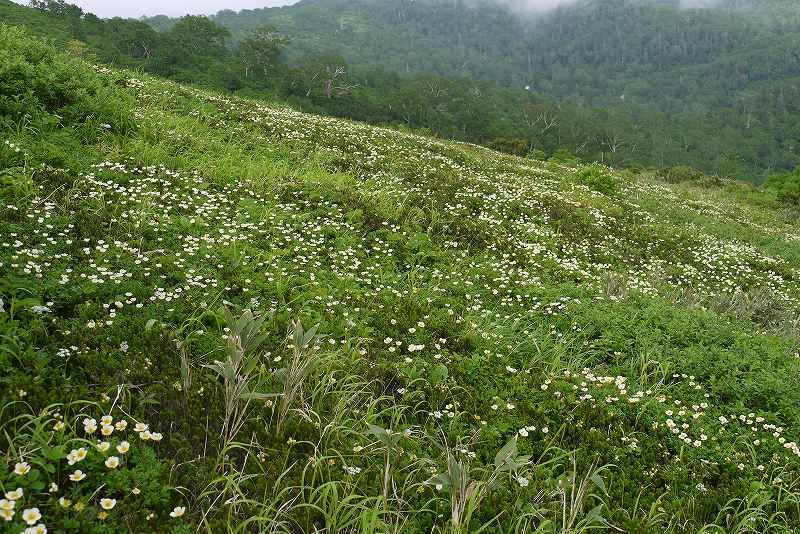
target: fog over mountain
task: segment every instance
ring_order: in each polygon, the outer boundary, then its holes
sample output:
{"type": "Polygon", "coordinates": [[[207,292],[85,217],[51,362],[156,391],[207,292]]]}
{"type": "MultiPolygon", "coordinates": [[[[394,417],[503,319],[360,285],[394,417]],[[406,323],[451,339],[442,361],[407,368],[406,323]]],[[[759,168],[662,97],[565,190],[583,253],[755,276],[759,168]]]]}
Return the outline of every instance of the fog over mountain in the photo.
{"type": "Polygon", "coordinates": [[[535,11],[545,11],[553,8],[576,3],[578,0],[497,0],[497,3],[516,9],[521,9],[535,11]]]}
{"type": "MultiPolygon", "coordinates": [[[[554,8],[575,4],[582,0],[494,0],[499,4],[509,7],[515,10],[532,12],[540,12],[550,10],[554,8]]],[[[664,3],[672,3],[677,4],[684,8],[703,8],[714,7],[722,3],[722,0],[675,0],[671,2],[670,0],[663,0],[664,3]]]]}

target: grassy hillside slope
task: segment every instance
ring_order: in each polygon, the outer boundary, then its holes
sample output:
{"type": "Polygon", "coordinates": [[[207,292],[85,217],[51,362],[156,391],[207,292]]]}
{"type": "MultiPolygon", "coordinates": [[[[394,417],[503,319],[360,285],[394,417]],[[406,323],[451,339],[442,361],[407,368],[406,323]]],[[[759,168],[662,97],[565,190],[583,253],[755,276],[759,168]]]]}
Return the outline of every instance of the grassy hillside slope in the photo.
{"type": "Polygon", "coordinates": [[[0,27],[0,441],[3,529],[16,533],[43,523],[53,532],[479,532],[707,532],[793,532],[800,527],[800,406],[798,340],[800,229],[797,216],[768,194],[738,183],[667,183],[598,166],[573,168],[502,155],[482,148],[281,109],[71,59],[9,27],[0,27]]]}

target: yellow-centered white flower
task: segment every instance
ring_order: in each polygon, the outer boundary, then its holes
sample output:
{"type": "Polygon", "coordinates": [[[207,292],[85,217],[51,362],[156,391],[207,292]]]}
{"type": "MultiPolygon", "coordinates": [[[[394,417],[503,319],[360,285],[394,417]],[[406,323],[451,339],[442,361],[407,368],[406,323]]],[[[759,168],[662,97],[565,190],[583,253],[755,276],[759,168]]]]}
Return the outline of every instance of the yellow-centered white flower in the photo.
{"type": "Polygon", "coordinates": [[[5,498],[12,501],[16,501],[21,499],[24,495],[24,491],[22,488],[18,488],[18,489],[11,491],[5,493],[5,498]]]}
{"type": "Polygon", "coordinates": [[[28,463],[23,461],[24,462],[19,462],[15,464],[15,468],[14,470],[15,474],[19,476],[23,476],[30,472],[31,467],[28,463]]]}
{"type": "Polygon", "coordinates": [[[22,518],[25,523],[31,526],[37,523],[42,516],[38,508],[33,508],[25,509],[22,513],[22,518]]]}
{"type": "Polygon", "coordinates": [[[183,516],[186,510],[186,507],[176,506],[170,514],[171,517],[176,518],[183,516]]]}

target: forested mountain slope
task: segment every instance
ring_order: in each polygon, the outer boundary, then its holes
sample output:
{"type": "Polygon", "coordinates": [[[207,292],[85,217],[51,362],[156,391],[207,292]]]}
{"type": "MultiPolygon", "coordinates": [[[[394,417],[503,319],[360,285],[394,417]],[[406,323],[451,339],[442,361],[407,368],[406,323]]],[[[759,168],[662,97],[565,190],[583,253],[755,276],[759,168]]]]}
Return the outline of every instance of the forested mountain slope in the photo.
{"type": "MultiPolygon", "coordinates": [[[[341,50],[351,64],[379,64],[391,70],[410,72],[426,71],[453,77],[465,74],[517,87],[532,86],[551,96],[576,96],[584,98],[617,98],[622,95],[670,99],[701,96],[709,98],[730,97],[767,79],[771,82],[800,75],[800,56],[795,53],[799,27],[788,27],[778,33],[761,18],[753,15],[754,3],[735,9],[682,9],[668,3],[648,0],[586,0],[543,13],[526,13],[510,9],[488,0],[474,2],[434,0],[388,2],[384,0],[308,0],[289,7],[219,12],[213,19],[231,30],[235,38],[262,24],[272,23],[293,38],[293,53],[319,52],[331,48],[341,50]]],[[[798,8],[781,7],[784,22],[790,20],[788,13],[798,8]]]]}
{"type": "Polygon", "coordinates": [[[747,184],[704,177],[669,181],[597,165],[570,165],[502,154],[482,147],[315,115],[87,62],[0,24],[0,476],[2,529],[12,532],[209,532],[582,533],[597,530],[654,533],[713,532],[795,532],[800,526],[800,358],[800,226],[797,208],[747,184]]]}
{"type": "Polygon", "coordinates": [[[735,136],[742,146],[738,153],[745,167],[782,168],[796,164],[798,132],[794,120],[800,72],[800,21],[796,2],[717,2],[714,9],[683,9],[670,2],[643,0],[586,0],[544,13],[524,14],[498,6],[495,2],[346,0],[308,0],[289,7],[218,13],[213,19],[231,30],[235,39],[257,25],[273,24],[291,38],[290,58],[332,49],[340,50],[351,66],[378,65],[395,72],[433,72],[449,77],[468,75],[518,88],[528,87],[551,99],[568,99],[607,109],[617,117],[608,121],[622,131],[628,119],[644,130],[655,121],[666,137],[621,133],[631,152],[668,153],[671,160],[683,151],[688,162],[709,170],[693,153],[695,144],[706,141],[717,172],[729,173],[739,165],[732,151],[714,146],[716,136],[724,147],[731,146],[735,136]],[[702,122],[718,124],[703,132],[702,122]]]}

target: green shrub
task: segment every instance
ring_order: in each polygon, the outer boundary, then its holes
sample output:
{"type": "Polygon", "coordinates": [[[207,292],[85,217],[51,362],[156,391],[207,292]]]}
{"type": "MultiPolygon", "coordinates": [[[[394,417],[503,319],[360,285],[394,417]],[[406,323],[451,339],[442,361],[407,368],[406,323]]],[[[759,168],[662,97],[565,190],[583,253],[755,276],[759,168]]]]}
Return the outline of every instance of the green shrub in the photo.
{"type": "Polygon", "coordinates": [[[75,149],[74,142],[92,143],[104,132],[127,133],[135,127],[132,99],[117,87],[103,80],[89,64],[60,52],[51,44],[30,37],[18,28],[0,25],[0,127],[11,129],[23,135],[29,135],[41,150],[34,152],[49,154],[42,162],[61,165],[75,149]],[[67,130],[74,130],[77,135],[63,134],[67,130]]]}
{"type": "Polygon", "coordinates": [[[549,162],[563,165],[574,166],[578,165],[580,161],[579,159],[566,149],[561,148],[563,149],[559,149],[552,154],[548,160],[549,162]]]}
{"type": "Polygon", "coordinates": [[[543,161],[547,160],[547,155],[543,150],[539,149],[531,149],[526,156],[526,158],[531,159],[543,161]]]}
{"type": "Polygon", "coordinates": [[[670,183],[692,182],[706,187],[722,185],[719,176],[709,175],[695,168],[688,166],[673,166],[661,170],[657,173],[661,178],[670,183]]]}
{"type": "Polygon", "coordinates": [[[779,200],[788,204],[800,205],[800,167],[793,172],[774,175],[768,178],[764,184],[765,188],[774,192],[779,200]]]}
{"type": "Polygon", "coordinates": [[[612,195],[616,193],[620,185],[619,179],[612,174],[608,169],[598,164],[593,164],[582,169],[575,174],[575,181],[586,186],[595,191],[608,195],[612,195]]]}
{"type": "Polygon", "coordinates": [[[487,146],[497,151],[517,155],[525,155],[528,149],[528,143],[525,139],[515,138],[510,139],[508,138],[496,138],[488,143],[487,146]]]}
{"type": "Polygon", "coordinates": [[[704,173],[690,166],[675,166],[664,169],[659,173],[663,179],[670,183],[678,183],[688,181],[699,181],[705,177],[704,173]]]}

